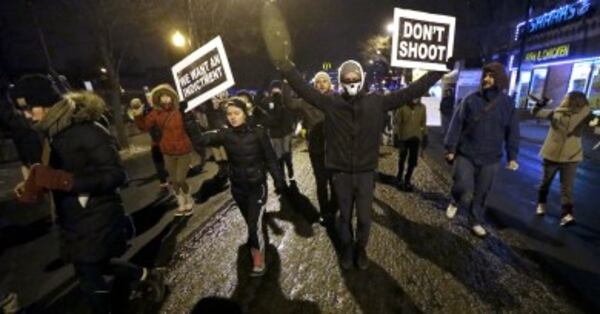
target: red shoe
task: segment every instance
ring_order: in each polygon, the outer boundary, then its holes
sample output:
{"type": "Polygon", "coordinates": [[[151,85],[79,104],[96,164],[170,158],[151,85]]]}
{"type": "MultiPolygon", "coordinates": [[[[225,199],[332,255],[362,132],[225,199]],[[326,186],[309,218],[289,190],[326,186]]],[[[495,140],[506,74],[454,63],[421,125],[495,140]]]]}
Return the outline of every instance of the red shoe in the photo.
{"type": "Polygon", "coordinates": [[[263,252],[257,249],[251,248],[251,252],[253,264],[252,272],[251,272],[250,276],[255,277],[263,276],[266,271],[264,256],[263,252]]]}

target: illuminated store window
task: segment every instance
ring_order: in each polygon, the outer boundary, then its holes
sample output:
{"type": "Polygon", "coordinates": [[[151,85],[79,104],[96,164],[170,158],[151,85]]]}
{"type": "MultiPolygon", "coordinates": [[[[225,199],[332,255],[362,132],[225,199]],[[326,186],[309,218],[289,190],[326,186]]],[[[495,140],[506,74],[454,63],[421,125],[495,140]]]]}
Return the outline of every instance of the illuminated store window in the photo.
{"type": "Polygon", "coordinates": [[[515,105],[518,107],[523,107],[526,105],[527,101],[527,93],[529,89],[529,85],[531,77],[531,71],[522,71],[521,74],[520,82],[519,86],[517,90],[517,98],[516,96],[517,101],[515,105]]]}
{"type": "Polygon", "coordinates": [[[600,63],[598,62],[593,65],[591,78],[589,86],[587,95],[591,106],[595,109],[600,109],[600,63]]]}
{"type": "Polygon", "coordinates": [[[568,91],[579,91],[585,93],[587,89],[587,85],[592,68],[592,62],[583,62],[574,64],[569,85],[568,91]]]}
{"type": "MultiPolygon", "coordinates": [[[[544,89],[545,84],[548,71],[547,67],[533,70],[533,73],[530,86],[529,93],[541,99],[543,97],[544,89]]],[[[531,107],[535,103],[529,102],[527,107],[531,107]]]]}

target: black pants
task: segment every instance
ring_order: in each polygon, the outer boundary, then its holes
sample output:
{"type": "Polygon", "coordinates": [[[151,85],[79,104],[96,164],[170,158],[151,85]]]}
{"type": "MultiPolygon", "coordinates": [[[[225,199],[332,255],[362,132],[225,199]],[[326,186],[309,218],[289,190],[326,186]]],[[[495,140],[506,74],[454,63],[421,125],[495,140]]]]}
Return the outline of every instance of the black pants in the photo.
{"type": "Polygon", "coordinates": [[[135,282],[141,280],[143,273],[143,268],[137,266],[127,262],[113,260],[93,263],[74,263],[75,272],[79,279],[82,292],[84,296],[87,300],[94,314],[103,314],[111,312],[110,291],[109,286],[104,277],[106,275],[113,275],[119,280],[125,280],[128,282],[135,282]]]}
{"type": "Polygon", "coordinates": [[[309,155],[315,179],[317,191],[317,197],[319,204],[319,208],[321,216],[334,214],[335,210],[334,188],[332,182],[332,175],[330,170],[325,167],[325,143],[322,125],[316,125],[308,134],[308,147],[309,155]]]}
{"type": "Polygon", "coordinates": [[[160,150],[159,146],[155,145],[152,145],[151,151],[151,155],[153,162],[155,168],[159,179],[161,183],[163,183],[167,182],[168,175],[166,170],[165,168],[165,164],[162,152],[160,150]]]}
{"type": "Polygon", "coordinates": [[[453,184],[451,192],[454,199],[460,207],[468,210],[468,217],[471,224],[483,224],[486,210],[485,204],[488,194],[492,187],[494,179],[499,167],[499,163],[497,162],[491,164],[481,165],[476,164],[468,158],[457,154],[454,162],[453,177],[453,184]]]}
{"type": "Polygon", "coordinates": [[[280,160],[280,166],[283,172],[287,167],[287,175],[289,179],[295,178],[294,177],[294,172],[292,158],[292,152],[288,152],[283,154],[280,160]]]}
{"type": "Polygon", "coordinates": [[[369,237],[371,222],[371,211],[375,184],[374,179],[374,172],[368,172],[354,173],[338,172],[334,172],[332,178],[339,210],[338,233],[343,246],[347,246],[353,243],[352,213],[355,208],[357,219],[356,242],[359,247],[366,248],[369,237]]]}
{"type": "Polygon", "coordinates": [[[557,173],[560,172],[561,205],[563,205],[563,210],[567,207],[572,206],[573,200],[572,192],[575,180],[578,162],[553,162],[548,160],[544,160],[543,165],[543,175],[538,194],[538,203],[546,203],[551,184],[557,173]]]}
{"type": "Polygon", "coordinates": [[[398,180],[404,179],[404,183],[410,183],[414,170],[417,165],[418,161],[418,157],[420,142],[417,138],[416,138],[398,142],[399,153],[398,172],[397,176],[398,180]],[[408,158],[408,162],[406,170],[406,174],[404,174],[404,168],[408,158]]]}
{"type": "Polygon", "coordinates": [[[248,235],[248,242],[251,248],[258,249],[263,253],[265,247],[263,229],[263,217],[266,207],[265,207],[267,199],[267,187],[266,183],[257,184],[233,183],[231,189],[232,194],[244,218],[247,225],[248,235]]]}

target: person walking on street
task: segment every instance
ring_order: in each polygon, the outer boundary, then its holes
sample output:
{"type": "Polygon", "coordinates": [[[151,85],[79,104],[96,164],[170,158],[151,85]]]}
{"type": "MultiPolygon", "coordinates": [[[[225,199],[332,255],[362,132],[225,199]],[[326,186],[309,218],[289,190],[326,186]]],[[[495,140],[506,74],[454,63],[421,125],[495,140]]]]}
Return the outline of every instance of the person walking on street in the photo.
{"type": "Polygon", "coordinates": [[[164,295],[164,284],[159,272],[116,259],[126,251],[125,215],[118,188],[126,182],[126,174],[119,157],[116,141],[105,126],[98,122],[106,108],[104,101],[93,92],[75,92],[67,94],[49,109],[34,127],[45,136],[42,158],[42,164],[33,165],[29,176],[24,184],[20,184],[16,189],[18,199],[25,203],[37,203],[45,191],[50,191],[53,200],[52,213],[60,227],[61,258],[65,261],[73,263],[82,290],[93,313],[111,313],[110,289],[104,275],[112,275],[133,283],[141,283],[153,293],[153,301],[160,302],[164,295]]]}
{"type": "Polygon", "coordinates": [[[286,188],[285,180],[266,132],[262,127],[247,124],[247,103],[240,98],[234,97],[225,102],[229,127],[218,129],[204,133],[198,139],[202,145],[217,146],[223,146],[229,157],[229,176],[231,184],[231,192],[247,224],[248,234],[248,243],[250,248],[253,265],[251,276],[261,276],[266,272],[265,255],[265,242],[263,226],[263,217],[265,212],[268,192],[266,170],[270,173],[274,180],[275,190],[278,195],[286,188]]]}
{"type": "Polygon", "coordinates": [[[565,226],[575,222],[574,209],[574,201],[572,193],[578,164],[583,160],[583,149],[581,139],[584,128],[588,126],[595,127],[598,123],[598,119],[591,112],[588,100],[584,94],[578,91],[572,91],[565,96],[558,108],[554,109],[544,109],[546,102],[538,102],[532,109],[532,114],[537,118],[550,120],[550,126],[547,136],[541,149],[540,154],[543,159],[543,176],[539,187],[536,214],[543,216],[546,210],[547,197],[553,180],[557,173],[560,172],[561,206],[560,225],[565,226]]]}
{"type": "Polygon", "coordinates": [[[483,66],[480,90],[471,94],[464,99],[455,111],[445,138],[446,160],[454,164],[452,194],[459,207],[449,205],[447,217],[454,217],[457,208],[462,208],[468,211],[469,222],[472,226],[472,230],[477,236],[484,237],[488,233],[484,227],[485,205],[486,200],[496,174],[505,148],[508,161],[507,168],[514,171],[518,169],[517,157],[519,149],[519,126],[517,114],[512,100],[505,92],[508,87],[508,78],[502,64],[494,62],[483,66]]]}
{"type": "Polygon", "coordinates": [[[424,148],[427,144],[426,107],[420,102],[420,98],[412,101],[396,110],[395,115],[394,131],[396,143],[399,150],[399,157],[397,179],[398,187],[408,192],[412,192],[414,189],[411,180],[414,170],[418,162],[419,150],[424,148]],[[408,163],[406,167],[406,173],[404,173],[405,165],[408,158],[408,163]]]}
{"type": "Polygon", "coordinates": [[[269,87],[270,93],[269,97],[265,98],[261,104],[261,108],[264,113],[260,122],[263,126],[267,127],[275,153],[283,171],[287,168],[287,176],[290,184],[295,184],[294,170],[293,168],[291,147],[292,141],[292,136],[295,129],[295,115],[283,105],[282,85],[280,81],[272,81],[269,87]]]}
{"type": "Polygon", "coordinates": [[[440,105],[441,121],[442,133],[444,136],[447,132],[454,110],[455,101],[454,90],[451,88],[447,88],[444,92],[440,105]]]}
{"type": "MultiPolygon", "coordinates": [[[[335,211],[334,190],[331,179],[331,172],[325,167],[325,137],[324,128],[325,116],[322,111],[311,105],[299,98],[292,98],[290,89],[288,84],[283,84],[283,90],[284,102],[285,106],[302,118],[303,124],[307,130],[308,151],[315,179],[320,212],[320,223],[324,225],[332,225],[335,211]]],[[[323,94],[331,95],[333,93],[331,79],[325,71],[317,72],[312,80],[314,88],[323,94]]]]}
{"type": "Polygon", "coordinates": [[[162,134],[159,145],[165,160],[165,165],[169,176],[169,180],[177,199],[178,207],[175,212],[175,216],[188,216],[193,214],[193,210],[194,200],[190,193],[190,187],[186,180],[191,161],[192,143],[188,134],[187,126],[190,116],[184,114],[180,109],[180,105],[176,91],[169,84],[162,84],[154,88],[151,92],[152,103],[156,109],[152,111],[146,116],[143,115],[143,107],[134,108],[135,122],[139,129],[146,132],[151,130],[154,127],[158,127],[162,134]]]}
{"type": "Polygon", "coordinates": [[[308,103],[323,111],[325,116],[326,166],[333,172],[332,178],[339,211],[338,230],[341,246],[341,268],[350,269],[353,264],[355,251],[357,267],[364,270],[368,268],[367,246],[369,238],[371,222],[370,215],[375,185],[375,170],[378,164],[380,142],[386,113],[397,108],[426,93],[442,76],[443,72],[430,72],[404,89],[394,91],[387,95],[367,94],[363,89],[366,77],[361,65],[353,60],[345,61],[338,69],[338,80],[341,86],[342,94],[322,94],[304,81],[289,58],[291,54],[291,40],[282,17],[273,4],[267,4],[263,12],[262,33],[270,56],[296,93],[308,103]],[[357,217],[356,241],[353,236],[352,219],[354,211],[357,217]]]}
{"type": "MultiPolygon", "coordinates": [[[[165,168],[165,164],[163,155],[160,149],[161,131],[158,126],[154,125],[149,131],[152,143],[151,144],[151,155],[154,167],[155,167],[159,182],[161,188],[168,188],[168,174],[165,168]]],[[[130,101],[130,108],[135,108],[144,107],[144,114],[146,116],[155,110],[159,110],[161,109],[151,108],[154,106],[145,106],[139,98],[135,98],[130,101]]]]}

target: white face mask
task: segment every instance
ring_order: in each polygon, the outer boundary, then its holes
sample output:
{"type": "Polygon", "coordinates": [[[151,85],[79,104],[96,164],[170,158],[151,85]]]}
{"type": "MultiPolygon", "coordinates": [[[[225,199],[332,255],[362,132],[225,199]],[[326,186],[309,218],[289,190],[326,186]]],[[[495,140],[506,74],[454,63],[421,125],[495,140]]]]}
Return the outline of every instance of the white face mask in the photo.
{"type": "Polygon", "coordinates": [[[356,96],[360,90],[362,86],[363,85],[359,82],[357,83],[352,83],[348,84],[342,83],[342,87],[346,93],[350,96],[356,96]]]}

